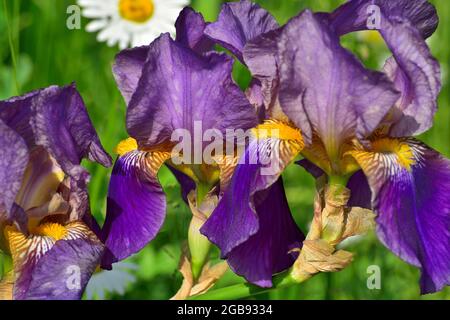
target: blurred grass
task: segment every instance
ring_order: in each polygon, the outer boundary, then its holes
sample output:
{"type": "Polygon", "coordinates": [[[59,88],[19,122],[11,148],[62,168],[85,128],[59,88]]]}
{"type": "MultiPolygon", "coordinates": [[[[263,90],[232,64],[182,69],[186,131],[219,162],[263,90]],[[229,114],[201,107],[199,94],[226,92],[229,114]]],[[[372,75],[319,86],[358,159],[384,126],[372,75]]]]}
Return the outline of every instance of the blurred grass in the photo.
{"type": "MultiPolygon", "coordinates": [[[[31,90],[55,84],[62,85],[75,81],[84,99],[93,122],[107,151],[112,153],[113,147],[126,136],[125,125],[125,104],[115,84],[111,71],[112,62],[118,50],[97,42],[94,34],[87,33],[83,30],[67,30],[66,25],[66,8],[75,2],[67,0],[6,0],[13,48],[17,59],[17,80],[21,94],[31,90]]],[[[302,285],[271,292],[254,298],[279,299],[450,299],[450,288],[433,295],[419,296],[419,271],[399,260],[379,243],[375,235],[371,234],[357,243],[351,245],[349,249],[355,253],[355,261],[341,273],[321,274],[302,285]],[[366,285],[367,275],[366,270],[369,265],[379,265],[382,275],[382,290],[369,290],[366,285]]],[[[130,259],[139,266],[136,274],[138,281],[129,287],[124,297],[110,296],[110,298],[141,299],[166,299],[175,293],[181,282],[181,277],[176,270],[180,253],[180,244],[185,240],[191,213],[179,197],[180,190],[167,168],[160,171],[160,178],[168,196],[168,215],[162,231],[155,240],[140,253],[130,259]]],[[[450,2],[443,0],[433,0],[439,12],[441,22],[437,32],[430,40],[432,52],[442,64],[444,85],[439,101],[439,109],[434,127],[422,137],[425,142],[450,157],[450,98],[449,94],[450,36],[450,2]]],[[[284,175],[287,194],[292,211],[299,225],[306,231],[312,216],[312,201],[314,193],[314,180],[299,168],[291,165],[284,175]]],[[[312,0],[262,0],[256,1],[271,12],[280,23],[284,23],[303,9],[310,8],[316,11],[329,11],[344,1],[312,0]]],[[[0,100],[16,94],[13,63],[10,49],[4,9],[1,5],[0,12],[0,100]]],[[[388,54],[384,45],[366,35],[359,34],[343,38],[343,44],[363,59],[367,66],[377,69],[388,54]]],[[[100,166],[85,162],[91,173],[90,193],[93,213],[101,222],[105,212],[105,202],[110,171],[100,166]]],[[[192,4],[194,8],[201,11],[210,22],[219,12],[220,0],[194,0],[192,4]]],[[[236,66],[234,74],[235,78],[243,87],[248,80],[248,73],[241,66],[236,66]]],[[[229,272],[218,282],[218,287],[233,284],[243,280],[229,272]]],[[[218,255],[217,249],[212,255],[217,259],[218,255]]],[[[87,20],[83,19],[81,25],[86,26],[87,20]]]]}

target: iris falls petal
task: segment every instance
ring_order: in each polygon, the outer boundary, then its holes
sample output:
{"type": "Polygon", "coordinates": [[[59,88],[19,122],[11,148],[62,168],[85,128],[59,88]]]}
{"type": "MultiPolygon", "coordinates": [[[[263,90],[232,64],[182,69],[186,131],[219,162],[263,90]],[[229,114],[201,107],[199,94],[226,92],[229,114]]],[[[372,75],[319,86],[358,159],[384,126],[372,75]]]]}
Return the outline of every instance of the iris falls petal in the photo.
{"type": "Polygon", "coordinates": [[[386,138],[373,142],[373,151],[363,151],[355,152],[354,156],[361,166],[367,176],[372,192],[372,205],[377,214],[378,234],[382,242],[399,257],[411,264],[421,268],[422,273],[421,286],[423,293],[429,293],[441,290],[443,286],[450,284],[450,199],[448,195],[450,191],[450,161],[435,151],[415,140],[393,139],[386,138]]]}
{"type": "Polygon", "coordinates": [[[228,263],[234,272],[245,277],[250,282],[262,287],[272,287],[272,275],[287,269],[293,264],[298,254],[294,249],[300,249],[304,236],[297,226],[291,214],[285,194],[282,179],[280,178],[274,184],[264,191],[256,192],[253,199],[259,223],[258,231],[253,235],[249,237],[247,241],[233,249],[228,255],[228,263]]]}
{"type": "Polygon", "coordinates": [[[109,185],[107,205],[107,216],[102,231],[102,236],[107,248],[102,264],[105,268],[109,268],[111,264],[127,257],[139,251],[156,236],[165,219],[166,203],[164,192],[157,178],[157,173],[162,164],[170,157],[170,152],[161,151],[147,152],[133,150],[119,157],[114,166],[109,185]]]}
{"type": "Polygon", "coordinates": [[[5,232],[13,259],[15,281],[13,295],[14,299],[21,300],[49,299],[64,300],[80,299],[88,280],[99,264],[104,249],[103,245],[87,226],[80,222],[72,222],[65,226],[55,223],[46,223],[33,230],[34,234],[26,236],[14,227],[7,227],[5,232]]]}
{"type": "Polygon", "coordinates": [[[290,214],[281,181],[279,177],[284,169],[302,149],[303,142],[299,131],[278,122],[266,122],[253,130],[253,137],[245,153],[240,159],[235,169],[232,179],[216,209],[202,227],[201,232],[220,248],[222,257],[227,259],[232,269],[253,283],[265,287],[271,287],[271,275],[287,268],[294,262],[294,257],[288,251],[299,246],[303,238],[290,214]],[[279,129],[277,137],[272,135],[271,129],[279,129]]]}

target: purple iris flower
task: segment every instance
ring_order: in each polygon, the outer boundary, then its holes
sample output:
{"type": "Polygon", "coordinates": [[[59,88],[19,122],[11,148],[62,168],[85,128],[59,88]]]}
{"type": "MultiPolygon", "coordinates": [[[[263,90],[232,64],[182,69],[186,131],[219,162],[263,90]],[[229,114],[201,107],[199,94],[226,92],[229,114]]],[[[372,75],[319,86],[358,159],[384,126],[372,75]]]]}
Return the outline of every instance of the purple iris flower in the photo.
{"type": "Polygon", "coordinates": [[[173,146],[172,135],[177,130],[187,131],[193,137],[198,133],[194,132],[196,122],[201,123],[201,136],[207,129],[214,129],[225,135],[227,129],[241,129],[246,130],[256,125],[256,115],[255,110],[232,79],[231,75],[233,60],[226,55],[208,51],[213,47],[213,42],[204,36],[203,32],[206,26],[202,16],[191,9],[186,7],[182,12],[176,24],[177,30],[177,37],[174,41],[168,34],[164,34],[148,46],[125,50],[118,54],[113,70],[119,87],[127,103],[127,131],[131,137],[118,145],[117,151],[119,155],[114,167],[109,186],[106,223],[103,228],[103,235],[108,251],[103,261],[103,266],[108,267],[113,263],[139,251],[156,236],[164,221],[166,210],[166,201],[164,192],[157,178],[158,171],[163,164],[168,164],[180,182],[185,196],[197,185],[202,184],[212,188],[219,181],[220,169],[216,164],[174,164],[171,158],[173,146]]]}
{"type": "Polygon", "coordinates": [[[429,293],[441,290],[446,285],[450,285],[450,198],[448,194],[450,187],[450,161],[434,150],[412,137],[421,134],[431,127],[437,107],[437,98],[441,88],[439,64],[432,55],[425,41],[437,29],[438,19],[435,8],[425,0],[407,1],[352,1],[344,5],[327,17],[338,36],[365,28],[363,21],[368,5],[377,5],[381,12],[379,32],[394,55],[385,62],[384,70],[401,95],[371,135],[367,136],[368,144],[351,153],[361,167],[368,180],[357,178],[352,182],[351,188],[354,196],[361,199],[371,192],[371,206],[377,214],[378,230],[379,239],[393,252],[405,261],[421,269],[422,274],[420,281],[422,293],[429,293]],[[368,182],[371,191],[363,186],[368,182]]]}
{"type": "Polygon", "coordinates": [[[234,272],[245,277],[247,281],[263,287],[272,287],[272,275],[291,267],[298,255],[298,249],[305,237],[297,226],[291,214],[280,175],[285,167],[299,154],[303,147],[303,141],[300,131],[294,127],[281,111],[277,98],[279,83],[276,57],[270,50],[276,43],[271,40],[282,32],[277,22],[267,11],[249,1],[224,4],[217,22],[213,23],[206,27],[205,34],[232,53],[253,71],[253,67],[260,68],[253,73],[254,78],[246,95],[259,111],[260,124],[253,129],[247,149],[239,160],[230,183],[216,209],[200,231],[221,249],[222,258],[226,259],[234,272]]]}
{"type": "Polygon", "coordinates": [[[13,264],[11,285],[4,281],[1,284],[2,298],[23,299],[80,299],[88,280],[100,262],[104,247],[95,234],[94,220],[90,215],[87,188],[89,174],[80,164],[82,159],[86,158],[106,166],[111,166],[111,159],[104,150],[92,125],[81,97],[73,84],[66,87],[54,86],[0,102],[0,138],[3,151],[0,166],[0,249],[11,255],[13,264]]]}
{"type": "MultiPolygon", "coordinates": [[[[357,0],[348,2],[331,14],[303,12],[280,28],[268,23],[269,15],[247,1],[225,5],[217,22],[207,27],[205,33],[230,51],[246,64],[255,78],[247,93],[251,101],[261,106],[264,122],[261,128],[279,129],[278,139],[255,130],[255,143],[246,148],[248,155],[265,149],[269,158],[275,149],[281,163],[274,175],[262,175],[255,166],[240,163],[235,170],[232,185],[202,229],[203,233],[221,248],[223,256],[230,258],[234,249],[256,234],[258,224],[255,215],[255,191],[268,190],[295,153],[301,152],[305,159],[303,163],[314,173],[348,178],[352,196],[350,204],[371,208],[376,212],[378,225],[377,231],[382,242],[398,256],[422,270],[421,286],[423,294],[436,291],[450,283],[450,200],[447,194],[450,187],[450,162],[438,153],[411,137],[430,129],[437,106],[437,97],[441,87],[439,64],[432,56],[425,40],[436,28],[438,20],[434,7],[424,0],[409,1],[397,0],[357,0]],[[386,63],[383,73],[367,70],[355,56],[340,45],[339,36],[350,32],[367,29],[371,4],[379,7],[379,31],[394,55],[386,63]],[[296,138],[292,131],[297,128],[300,136],[296,138]]],[[[255,245],[254,250],[237,259],[241,263],[246,263],[246,257],[264,255],[268,261],[275,256],[278,238],[268,232],[255,245]],[[264,239],[269,242],[271,251],[264,246],[264,239]]],[[[260,268],[248,261],[244,274],[249,281],[264,286],[270,285],[270,273],[266,269],[262,278],[260,268]]],[[[288,234],[290,228],[280,229],[274,225],[273,230],[288,234]]]]}

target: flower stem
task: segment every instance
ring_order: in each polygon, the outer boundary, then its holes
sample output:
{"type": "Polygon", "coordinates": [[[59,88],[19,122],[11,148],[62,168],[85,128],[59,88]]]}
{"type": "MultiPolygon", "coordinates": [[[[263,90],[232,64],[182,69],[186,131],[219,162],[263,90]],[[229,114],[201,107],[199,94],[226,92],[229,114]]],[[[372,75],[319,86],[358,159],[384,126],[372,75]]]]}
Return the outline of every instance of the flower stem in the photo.
{"type": "MultiPolygon", "coordinates": [[[[210,241],[204,236],[200,233],[200,229],[204,222],[197,217],[193,216],[189,229],[188,234],[188,241],[191,254],[191,258],[192,272],[194,279],[198,279],[201,274],[203,268],[208,258],[211,245],[210,241]]],[[[196,186],[197,197],[196,198],[196,206],[199,208],[206,197],[211,188],[208,184],[199,182],[196,186]]]]}
{"type": "Polygon", "coordinates": [[[12,260],[10,256],[0,251],[0,280],[2,280],[4,276],[5,276],[11,271],[13,267],[12,264],[12,260]]]}
{"type": "Polygon", "coordinates": [[[246,283],[238,284],[223,288],[212,290],[204,294],[191,297],[190,300],[231,300],[240,299],[268,292],[269,291],[293,285],[300,283],[292,279],[290,269],[273,277],[273,287],[269,288],[264,288],[253,285],[246,283]]]}
{"type": "Polygon", "coordinates": [[[344,187],[346,186],[349,178],[348,176],[334,175],[330,175],[328,178],[328,183],[334,185],[341,185],[344,187]]]}

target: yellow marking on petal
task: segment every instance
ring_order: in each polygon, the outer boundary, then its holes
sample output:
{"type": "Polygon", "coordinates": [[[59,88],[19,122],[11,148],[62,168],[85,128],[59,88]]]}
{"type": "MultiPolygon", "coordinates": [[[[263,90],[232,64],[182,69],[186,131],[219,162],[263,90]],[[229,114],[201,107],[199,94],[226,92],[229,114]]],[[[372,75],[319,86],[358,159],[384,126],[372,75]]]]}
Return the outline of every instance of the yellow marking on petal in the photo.
{"type": "Polygon", "coordinates": [[[119,12],[122,17],[127,20],[138,23],[143,23],[149,20],[153,16],[155,8],[154,9],[154,4],[152,0],[119,0],[119,12]]]}
{"type": "Polygon", "coordinates": [[[291,140],[296,141],[303,145],[303,139],[300,130],[286,123],[276,120],[266,120],[265,122],[252,129],[252,132],[257,139],[261,139],[274,138],[282,140],[291,140]]]}
{"type": "Polygon", "coordinates": [[[361,145],[352,150],[348,151],[345,155],[351,155],[365,172],[371,172],[381,165],[384,166],[389,166],[396,165],[396,168],[403,168],[409,171],[416,162],[413,150],[405,140],[389,138],[381,138],[371,141],[372,150],[367,150],[361,145]]]}
{"type": "Polygon", "coordinates": [[[415,164],[414,154],[410,146],[405,142],[401,140],[397,139],[383,138],[384,139],[379,139],[372,142],[372,146],[374,151],[375,152],[387,154],[396,154],[398,161],[401,166],[409,171],[411,168],[411,166],[415,164]]]}
{"type": "Polygon", "coordinates": [[[132,151],[134,151],[138,149],[138,145],[136,140],[133,138],[130,137],[124,140],[123,140],[115,147],[114,152],[120,156],[122,156],[132,151]]]}
{"type": "Polygon", "coordinates": [[[33,230],[32,231],[33,234],[40,236],[45,236],[53,238],[56,241],[63,239],[67,234],[67,229],[63,226],[57,223],[45,223],[40,225],[33,230]]]}
{"type": "Polygon", "coordinates": [[[342,148],[342,158],[340,162],[340,173],[343,175],[350,175],[356,172],[360,169],[360,166],[356,160],[352,155],[351,152],[357,149],[357,144],[359,147],[359,142],[355,141],[350,141],[352,142],[345,143],[343,147],[342,148]]]}
{"type": "Polygon", "coordinates": [[[29,245],[27,237],[22,233],[14,226],[5,226],[4,231],[5,240],[11,254],[13,262],[15,266],[17,261],[22,260],[24,254],[27,250],[29,245]]]}

